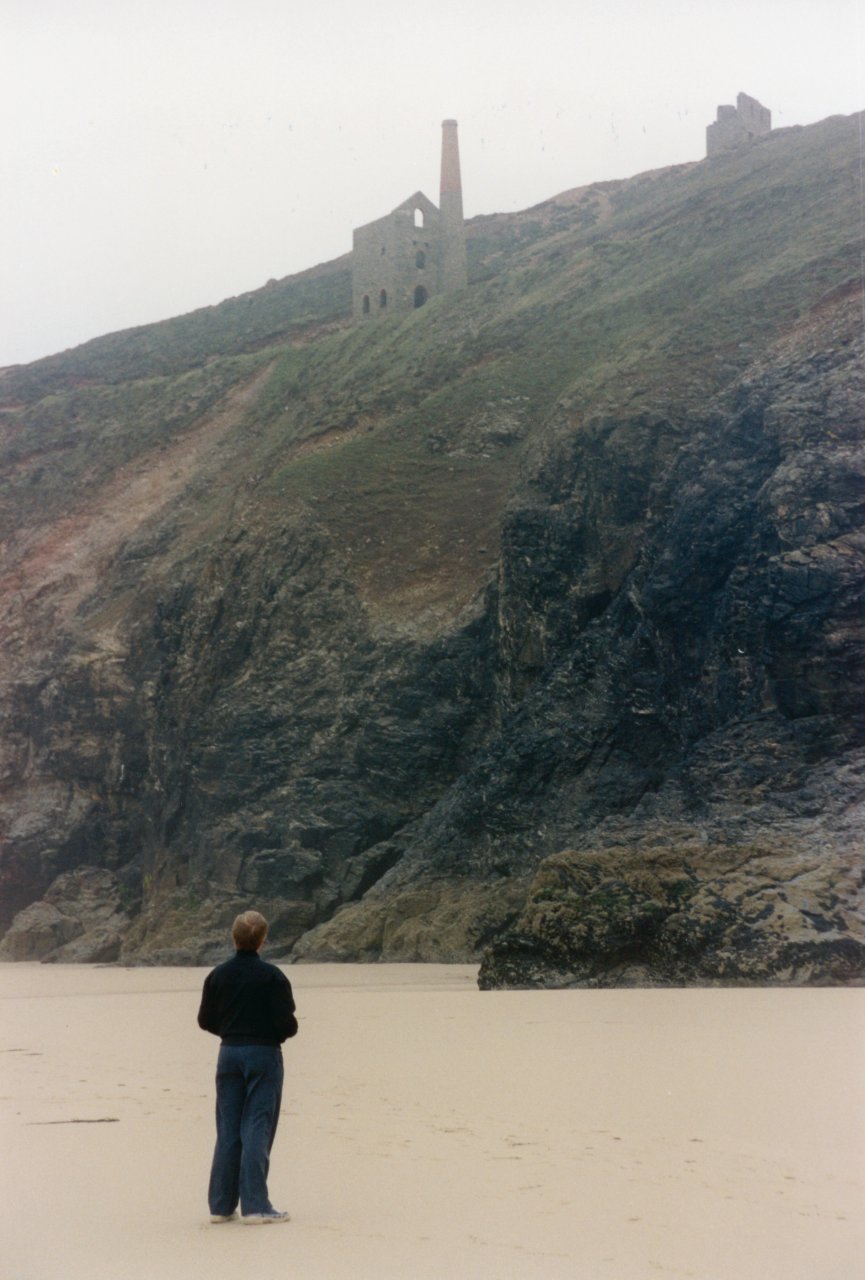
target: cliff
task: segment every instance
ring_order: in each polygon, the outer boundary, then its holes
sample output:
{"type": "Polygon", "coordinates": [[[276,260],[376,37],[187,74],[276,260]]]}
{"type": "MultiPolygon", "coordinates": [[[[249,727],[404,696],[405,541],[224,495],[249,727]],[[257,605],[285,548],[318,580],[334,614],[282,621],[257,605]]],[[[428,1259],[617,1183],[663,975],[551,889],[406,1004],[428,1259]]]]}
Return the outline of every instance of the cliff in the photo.
{"type": "Polygon", "coordinates": [[[644,982],[840,982],[861,980],[865,966],[861,841],[862,765],[863,362],[856,119],[834,119],[808,129],[775,132],[741,154],[569,192],[523,214],[477,219],[468,225],[469,287],[409,315],[351,328],[349,267],[343,260],[187,317],[100,340],[0,377],[4,510],[2,532],[2,903],[5,957],[204,963],[223,949],[227,921],[251,900],[273,919],[273,936],[293,958],[482,959],[481,985],[644,982]]]}

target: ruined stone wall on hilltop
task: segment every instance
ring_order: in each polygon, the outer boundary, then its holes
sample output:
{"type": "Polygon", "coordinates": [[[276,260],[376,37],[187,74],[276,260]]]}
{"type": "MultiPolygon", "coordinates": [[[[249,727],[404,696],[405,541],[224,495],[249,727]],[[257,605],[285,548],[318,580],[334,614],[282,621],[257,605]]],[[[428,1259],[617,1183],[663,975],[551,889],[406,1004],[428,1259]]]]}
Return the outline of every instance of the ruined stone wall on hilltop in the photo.
{"type": "Polygon", "coordinates": [[[755,139],[771,132],[771,111],[747,94],[738,93],[736,105],[719,105],[717,109],[717,120],[707,127],[707,156],[712,157],[751,144],[755,139]]]}

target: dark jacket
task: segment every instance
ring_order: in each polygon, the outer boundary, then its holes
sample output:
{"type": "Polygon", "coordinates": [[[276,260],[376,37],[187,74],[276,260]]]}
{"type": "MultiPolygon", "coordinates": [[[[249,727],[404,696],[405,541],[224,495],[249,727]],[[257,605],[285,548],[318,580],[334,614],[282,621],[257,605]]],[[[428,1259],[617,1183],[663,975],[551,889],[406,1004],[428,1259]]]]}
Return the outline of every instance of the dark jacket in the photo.
{"type": "Polygon", "coordinates": [[[227,1044],[254,1044],[277,1045],[296,1034],[298,1029],[291,985],[280,969],[262,960],[256,952],[237,951],[234,957],[213,969],[205,980],[197,1022],[201,1028],[218,1036],[227,1044]]]}

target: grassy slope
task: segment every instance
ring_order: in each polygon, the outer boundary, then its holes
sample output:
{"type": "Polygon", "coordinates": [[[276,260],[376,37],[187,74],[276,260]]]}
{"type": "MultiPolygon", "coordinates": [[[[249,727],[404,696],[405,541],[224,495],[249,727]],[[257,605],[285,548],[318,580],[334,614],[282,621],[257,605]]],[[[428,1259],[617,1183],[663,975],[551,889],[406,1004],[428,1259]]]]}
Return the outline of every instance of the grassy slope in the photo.
{"type": "Polygon", "coordinates": [[[277,352],[345,323],[350,297],[350,272],[345,259],[339,259],[259,290],[174,319],[113,334],[31,364],[0,371],[0,538],[21,526],[37,524],[75,510],[97,497],[101,488],[118,469],[136,460],[143,463],[191,430],[236,387],[250,377],[277,352]]]}
{"type": "Polygon", "coordinates": [[[855,280],[858,268],[855,121],[832,121],[811,129],[788,131],[736,158],[638,177],[604,192],[603,209],[591,190],[569,204],[551,203],[513,221],[513,237],[490,247],[486,262],[503,267],[458,296],[437,299],[412,316],[335,334],[317,345],[313,362],[306,352],[292,352],[274,368],[268,400],[259,404],[259,419],[286,441],[307,440],[306,448],[286,453],[270,471],[266,489],[286,502],[308,502],[311,517],[328,528],[345,550],[348,566],[375,602],[411,611],[448,593],[455,608],[483,581],[504,505],[526,463],[526,452],[564,416],[566,430],[578,429],[582,414],[657,414],[683,421],[822,299],[855,280]]]}
{"type": "Polygon", "coordinates": [[[582,416],[653,414],[682,421],[827,295],[850,284],[858,269],[857,144],[856,120],[832,120],[806,130],[782,131],[743,154],[570,193],[520,215],[480,219],[469,229],[473,285],[404,318],[390,317],[359,329],[347,325],[349,277],[345,259],[179,319],[118,334],[5,375],[0,383],[2,453],[7,529],[99,499],[100,488],[122,464],[151,458],[202,420],[230,391],[270,362],[273,370],[257,400],[238,421],[225,485],[199,498],[199,519],[188,522],[185,541],[194,541],[240,484],[254,485],[253,519],[271,520],[287,509],[300,510],[329,534],[368,601],[389,617],[458,611],[489,574],[503,509],[550,430],[577,430],[582,416]]]}

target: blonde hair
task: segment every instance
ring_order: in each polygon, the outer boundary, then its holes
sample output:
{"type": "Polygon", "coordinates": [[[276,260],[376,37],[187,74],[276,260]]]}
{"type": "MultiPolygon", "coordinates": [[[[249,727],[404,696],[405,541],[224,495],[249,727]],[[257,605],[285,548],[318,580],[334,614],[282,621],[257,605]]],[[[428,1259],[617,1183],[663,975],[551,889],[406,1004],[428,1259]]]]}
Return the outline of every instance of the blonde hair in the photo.
{"type": "Polygon", "coordinates": [[[232,927],[232,937],[237,950],[258,951],[266,938],[268,927],[267,921],[261,914],[253,910],[249,910],[237,916],[232,927]]]}

